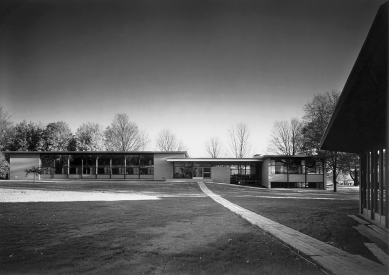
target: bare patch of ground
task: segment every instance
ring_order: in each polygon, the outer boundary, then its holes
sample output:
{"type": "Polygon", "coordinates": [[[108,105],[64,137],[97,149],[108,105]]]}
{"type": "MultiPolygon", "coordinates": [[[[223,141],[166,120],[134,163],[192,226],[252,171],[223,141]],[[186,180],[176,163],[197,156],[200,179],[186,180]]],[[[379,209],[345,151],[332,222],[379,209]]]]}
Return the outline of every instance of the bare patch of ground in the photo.
{"type": "Polygon", "coordinates": [[[149,195],[137,193],[127,194],[122,193],[102,192],[86,192],[64,191],[33,190],[24,190],[6,189],[2,188],[0,195],[0,203],[9,202],[54,202],[87,201],[110,201],[133,200],[155,200],[160,199],[155,195],[149,195]]]}

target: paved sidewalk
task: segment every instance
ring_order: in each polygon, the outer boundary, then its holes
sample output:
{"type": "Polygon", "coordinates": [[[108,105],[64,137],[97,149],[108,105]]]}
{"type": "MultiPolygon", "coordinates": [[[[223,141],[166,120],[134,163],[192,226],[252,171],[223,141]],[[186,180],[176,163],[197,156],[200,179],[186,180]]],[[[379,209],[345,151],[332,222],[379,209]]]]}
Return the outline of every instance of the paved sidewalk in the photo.
{"type": "Polygon", "coordinates": [[[310,257],[314,261],[325,269],[335,274],[340,274],[344,275],[351,274],[359,274],[363,275],[370,274],[388,274],[388,269],[384,266],[358,255],[354,255],[332,246],[278,223],[266,218],[246,209],[234,204],[209,190],[203,182],[197,182],[203,192],[214,200],[242,217],[254,225],[258,226],[262,230],[272,235],[280,240],[284,243],[305,255],[310,257]]]}

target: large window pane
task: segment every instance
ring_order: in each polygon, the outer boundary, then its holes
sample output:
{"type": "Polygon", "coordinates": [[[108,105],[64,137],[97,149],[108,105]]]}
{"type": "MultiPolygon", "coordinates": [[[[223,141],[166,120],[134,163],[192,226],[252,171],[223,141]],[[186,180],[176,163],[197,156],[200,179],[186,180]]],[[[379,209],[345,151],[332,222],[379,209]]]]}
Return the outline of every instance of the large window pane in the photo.
{"type": "Polygon", "coordinates": [[[153,166],[153,162],[154,158],[153,155],[140,155],[140,166],[153,166]]]}
{"type": "Polygon", "coordinates": [[[138,167],[139,165],[139,155],[127,155],[125,156],[126,160],[126,166],[129,167],[134,167],[134,166],[138,167]]]}
{"type": "Polygon", "coordinates": [[[53,174],[54,172],[55,159],[55,155],[49,154],[41,154],[40,158],[41,160],[41,166],[43,169],[43,174],[53,174]]]}
{"type": "Polygon", "coordinates": [[[69,174],[81,174],[82,172],[82,155],[69,155],[69,174]]]}
{"type": "Polygon", "coordinates": [[[129,175],[139,175],[139,167],[127,167],[126,170],[126,174],[129,175]]]}
{"type": "Polygon", "coordinates": [[[67,155],[55,155],[55,174],[68,174],[68,160],[69,156],[67,155]]]}
{"type": "Polygon", "coordinates": [[[109,174],[107,175],[111,174],[110,168],[111,158],[109,155],[100,155],[98,156],[98,160],[97,173],[100,174],[109,174]]]}
{"type": "Polygon", "coordinates": [[[153,167],[141,167],[140,170],[140,175],[153,175],[153,167]]]}
{"type": "Polygon", "coordinates": [[[174,178],[192,178],[192,167],[184,166],[180,166],[178,167],[174,167],[174,178]]]}
{"type": "Polygon", "coordinates": [[[122,155],[113,155],[111,156],[112,162],[112,174],[117,175],[121,175],[125,173],[124,169],[125,165],[125,157],[122,155]]]}

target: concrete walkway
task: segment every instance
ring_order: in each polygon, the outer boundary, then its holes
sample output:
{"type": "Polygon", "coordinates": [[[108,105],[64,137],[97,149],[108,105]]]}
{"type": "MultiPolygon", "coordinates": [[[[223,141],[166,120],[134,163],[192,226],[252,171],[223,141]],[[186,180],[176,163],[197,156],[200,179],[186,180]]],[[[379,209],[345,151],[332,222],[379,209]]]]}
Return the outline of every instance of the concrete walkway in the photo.
{"type": "Polygon", "coordinates": [[[234,204],[209,190],[203,182],[197,182],[203,192],[214,200],[232,211],[248,221],[252,224],[257,226],[262,230],[274,236],[287,245],[294,248],[301,253],[309,257],[326,270],[331,272],[334,274],[340,274],[344,275],[351,274],[359,274],[363,275],[370,274],[388,274],[388,269],[384,266],[358,255],[354,255],[334,247],[302,233],[266,218],[246,209],[234,204]]]}

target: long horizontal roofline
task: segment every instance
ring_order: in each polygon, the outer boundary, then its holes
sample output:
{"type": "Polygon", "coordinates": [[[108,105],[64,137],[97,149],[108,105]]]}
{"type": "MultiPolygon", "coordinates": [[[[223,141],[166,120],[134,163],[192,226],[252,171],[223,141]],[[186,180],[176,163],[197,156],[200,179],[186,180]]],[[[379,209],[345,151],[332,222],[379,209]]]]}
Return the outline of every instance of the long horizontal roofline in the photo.
{"type": "Polygon", "coordinates": [[[152,154],[150,153],[157,154],[183,154],[187,155],[187,151],[2,151],[2,153],[9,154],[152,154]]]}
{"type": "Polygon", "coordinates": [[[260,162],[264,160],[257,158],[256,158],[167,158],[166,160],[169,162],[260,162]]]}

